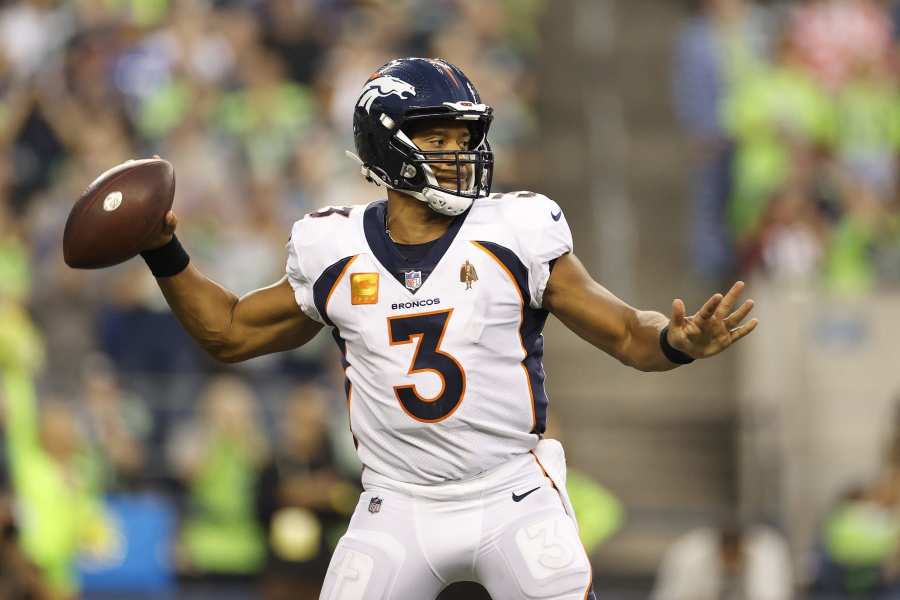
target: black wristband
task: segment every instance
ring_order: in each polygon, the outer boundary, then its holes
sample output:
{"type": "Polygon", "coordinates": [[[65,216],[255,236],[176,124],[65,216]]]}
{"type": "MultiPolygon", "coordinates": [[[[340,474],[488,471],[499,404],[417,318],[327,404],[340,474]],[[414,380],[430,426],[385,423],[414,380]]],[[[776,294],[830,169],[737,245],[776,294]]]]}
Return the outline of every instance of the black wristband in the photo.
{"type": "Polygon", "coordinates": [[[668,325],[661,330],[659,342],[662,351],[668,360],[676,364],[687,364],[692,363],[695,359],[683,352],[671,346],[668,341],[667,337],[668,329],[668,325]]]}
{"type": "Polygon", "coordinates": [[[144,251],[140,253],[141,257],[145,260],[153,275],[158,278],[163,277],[170,277],[176,275],[184,270],[189,264],[190,260],[189,256],[180,243],[174,233],[172,239],[168,243],[161,247],[155,249],[144,251]]]}

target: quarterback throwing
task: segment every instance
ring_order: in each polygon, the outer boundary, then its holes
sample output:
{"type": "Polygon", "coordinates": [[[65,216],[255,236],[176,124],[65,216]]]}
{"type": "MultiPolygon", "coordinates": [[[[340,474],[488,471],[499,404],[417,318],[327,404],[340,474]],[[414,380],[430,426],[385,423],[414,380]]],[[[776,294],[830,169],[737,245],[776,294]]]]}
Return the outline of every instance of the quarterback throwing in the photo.
{"type": "Polygon", "coordinates": [[[189,333],[213,356],[228,362],[298,347],[327,327],[342,353],[351,428],[363,466],[363,492],[347,533],[338,544],[320,595],[323,600],[432,600],[451,582],[466,580],[481,582],[495,600],[593,598],[591,570],[565,488],[565,460],[559,443],[543,438],[549,406],[544,387],[542,328],[551,313],[578,335],[625,364],[646,371],[661,371],[717,354],[754,330],[757,320],[745,321],[753,301],[737,304],[741,281],[725,294],[715,294],[690,317],[680,299],[673,302],[671,316],[632,308],[593,280],[573,253],[572,237],[561,207],[552,200],[536,192],[490,193],[494,158],[487,138],[494,113],[460,69],[443,60],[410,58],[394,60],[378,69],[363,86],[354,111],[355,155],[364,177],[387,190],[387,199],[362,206],[330,207],[296,221],[287,246],[286,275],[281,281],[240,298],[200,274],[175,236],[176,216],[168,212],[162,231],[143,254],[172,309],[189,333]]]}

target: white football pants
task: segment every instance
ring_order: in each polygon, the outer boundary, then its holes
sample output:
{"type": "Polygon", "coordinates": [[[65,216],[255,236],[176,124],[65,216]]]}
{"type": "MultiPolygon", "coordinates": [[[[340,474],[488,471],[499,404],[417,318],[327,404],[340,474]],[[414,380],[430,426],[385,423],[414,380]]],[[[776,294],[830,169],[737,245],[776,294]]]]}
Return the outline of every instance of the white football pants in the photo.
{"type": "Polygon", "coordinates": [[[565,462],[561,445],[554,440],[542,440],[535,451],[515,458],[471,480],[432,485],[417,485],[392,481],[367,470],[363,476],[363,491],[347,532],[336,547],[319,600],[434,600],[447,585],[459,581],[481,582],[494,600],[592,600],[591,568],[578,534],[565,489],[565,462]]]}

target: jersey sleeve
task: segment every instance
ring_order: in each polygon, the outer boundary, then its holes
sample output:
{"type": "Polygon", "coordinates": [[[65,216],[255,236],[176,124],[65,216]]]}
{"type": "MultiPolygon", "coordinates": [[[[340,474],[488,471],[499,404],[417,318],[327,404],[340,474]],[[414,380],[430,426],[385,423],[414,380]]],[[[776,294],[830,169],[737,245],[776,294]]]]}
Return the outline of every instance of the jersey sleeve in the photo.
{"type": "Polygon", "coordinates": [[[519,245],[529,273],[528,281],[531,307],[537,309],[542,307],[543,297],[550,276],[553,261],[573,250],[573,241],[571,232],[562,210],[556,202],[546,196],[535,194],[533,196],[517,198],[510,201],[522,203],[517,208],[519,228],[519,245]]]}
{"type": "Polygon", "coordinates": [[[337,261],[359,253],[360,249],[360,242],[358,238],[359,220],[363,213],[365,205],[343,207],[326,207],[295,222],[287,246],[286,275],[293,290],[296,302],[302,312],[310,318],[320,323],[328,324],[327,315],[321,315],[315,299],[316,286],[325,271],[337,261]]]}
{"type": "Polygon", "coordinates": [[[296,222],[292,228],[291,236],[287,244],[287,257],[286,272],[287,278],[294,292],[295,299],[302,312],[310,318],[320,323],[325,322],[315,306],[313,287],[318,274],[310,272],[311,266],[308,260],[304,262],[305,255],[304,250],[311,251],[308,243],[304,243],[304,235],[310,233],[302,220],[296,222]]]}

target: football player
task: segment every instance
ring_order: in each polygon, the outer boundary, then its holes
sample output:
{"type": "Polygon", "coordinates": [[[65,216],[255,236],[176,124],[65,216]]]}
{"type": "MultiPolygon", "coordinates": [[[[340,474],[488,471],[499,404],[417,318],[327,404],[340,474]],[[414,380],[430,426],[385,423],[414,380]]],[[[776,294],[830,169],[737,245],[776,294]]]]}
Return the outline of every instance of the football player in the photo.
{"type": "Polygon", "coordinates": [[[725,294],[715,294],[690,317],[681,299],[673,302],[670,316],[632,308],[594,281],[573,253],[570,230],[559,204],[534,192],[491,194],[493,159],[488,137],[493,114],[462,70],[443,60],[405,58],[383,65],[364,84],[353,113],[356,154],[364,178],[387,189],[387,199],[360,206],[333,207],[310,214],[294,223],[287,249],[286,276],[273,285],[239,298],[199,273],[174,235],[176,216],[168,212],[162,234],[142,253],[173,311],[190,334],[217,359],[230,362],[299,347],[328,327],[343,355],[350,424],[363,468],[363,492],[348,530],[336,549],[320,596],[325,600],[429,600],[454,581],[480,581],[495,600],[534,598],[582,600],[593,597],[591,567],[578,537],[576,521],[566,494],[564,457],[559,443],[543,438],[549,402],[544,389],[542,328],[550,312],[581,337],[628,365],[644,371],[662,371],[719,353],[754,330],[757,320],[745,321],[753,302],[735,303],[744,285],[739,281],[725,294]]]}

